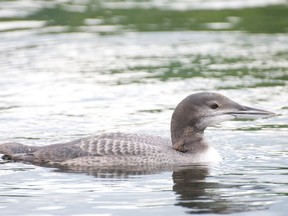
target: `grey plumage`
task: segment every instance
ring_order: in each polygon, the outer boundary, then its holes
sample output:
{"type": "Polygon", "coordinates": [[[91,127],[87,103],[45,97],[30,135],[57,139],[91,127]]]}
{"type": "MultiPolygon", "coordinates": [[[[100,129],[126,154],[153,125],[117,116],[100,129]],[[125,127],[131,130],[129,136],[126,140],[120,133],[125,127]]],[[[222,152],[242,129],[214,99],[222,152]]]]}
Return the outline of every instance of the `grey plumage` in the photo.
{"type": "Polygon", "coordinates": [[[243,106],[219,94],[203,92],[190,95],[178,104],[172,116],[171,123],[171,139],[148,135],[139,134],[109,133],[87,137],[65,143],[54,144],[41,147],[29,146],[16,143],[8,143],[0,144],[0,153],[4,154],[6,158],[16,161],[22,161],[40,165],[45,165],[88,168],[95,167],[136,166],[141,166],[154,165],[158,166],[211,162],[219,160],[220,158],[216,150],[205,142],[203,134],[206,127],[228,120],[243,116],[271,116],[275,114],[267,111],[243,106]]]}
{"type": "MultiPolygon", "coordinates": [[[[66,166],[84,166],[88,167],[95,166],[116,166],[120,165],[125,166],[130,166],[150,164],[172,164],[175,162],[172,156],[174,151],[170,141],[171,140],[156,136],[134,134],[114,133],[109,133],[96,136],[87,137],[67,143],[50,145],[42,147],[32,147],[14,143],[0,144],[0,152],[2,153],[11,155],[11,159],[18,161],[25,161],[37,164],[59,165],[66,166]]],[[[184,153],[178,152],[179,156],[184,153]]]]}

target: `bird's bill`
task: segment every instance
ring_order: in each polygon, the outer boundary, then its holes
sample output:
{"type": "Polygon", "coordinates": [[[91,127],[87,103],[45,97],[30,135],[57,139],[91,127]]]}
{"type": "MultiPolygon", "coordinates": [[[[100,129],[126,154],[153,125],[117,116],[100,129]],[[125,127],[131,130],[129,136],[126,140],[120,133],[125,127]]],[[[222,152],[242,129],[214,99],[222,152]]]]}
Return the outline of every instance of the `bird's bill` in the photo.
{"type": "Polygon", "coordinates": [[[246,119],[247,118],[251,119],[258,118],[265,118],[269,117],[276,116],[276,114],[272,112],[264,110],[251,107],[245,106],[241,106],[241,109],[240,109],[233,111],[229,112],[230,115],[232,115],[236,118],[246,119]]]}

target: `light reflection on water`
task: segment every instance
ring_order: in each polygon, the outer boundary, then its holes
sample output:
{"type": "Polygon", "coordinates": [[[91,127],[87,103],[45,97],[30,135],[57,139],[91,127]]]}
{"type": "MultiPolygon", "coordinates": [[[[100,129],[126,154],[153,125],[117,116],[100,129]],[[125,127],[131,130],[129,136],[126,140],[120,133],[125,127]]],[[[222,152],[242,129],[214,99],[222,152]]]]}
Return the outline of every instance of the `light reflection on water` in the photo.
{"type": "MultiPolygon", "coordinates": [[[[278,164],[265,155],[266,151],[260,152],[252,158],[244,154],[245,158],[241,158],[241,153],[253,152],[257,146],[251,144],[244,147],[235,146],[239,154],[230,156],[226,148],[225,161],[221,164],[210,167],[200,166],[190,166],[177,169],[172,172],[156,172],[151,174],[138,172],[130,173],[123,171],[106,171],[90,172],[91,177],[79,174],[56,172],[52,169],[36,167],[31,165],[15,164],[7,164],[6,170],[11,172],[1,173],[2,201],[3,210],[7,207],[7,213],[12,215],[19,211],[11,208],[13,205],[24,206],[27,215],[46,212],[52,214],[65,214],[106,213],[120,215],[139,213],[144,215],[148,211],[155,211],[160,214],[168,211],[172,214],[181,213],[184,206],[185,212],[195,213],[200,212],[229,213],[253,210],[263,210],[281,198],[280,193],[284,193],[287,180],[287,163],[282,163],[287,160],[287,156],[280,156],[278,164]]],[[[248,142],[253,142],[254,137],[252,133],[248,137],[248,142]]],[[[280,151],[282,147],[280,145],[275,148],[280,151]]],[[[234,151],[235,147],[228,146],[234,151]]]]}
{"type": "MultiPolygon", "coordinates": [[[[66,141],[105,131],[125,131],[169,136],[169,126],[172,110],[179,101],[190,93],[200,91],[217,91],[241,103],[273,111],[280,115],[276,118],[264,119],[253,121],[232,121],[210,129],[205,133],[224,158],[220,164],[209,167],[190,166],[179,169],[126,172],[122,170],[91,170],[87,174],[16,163],[0,163],[0,203],[1,215],[145,215],[181,215],[191,213],[229,213],[237,215],[259,214],[264,215],[278,215],[287,212],[287,169],[288,165],[287,138],[288,106],[287,65],[288,42],[283,25],[276,29],[256,29],[264,34],[248,34],[255,31],[242,23],[236,30],[215,32],[214,25],[225,26],[216,20],[206,20],[202,30],[192,26],[182,27],[182,20],[196,21],[197,17],[186,18],[187,14],[179,12],[180,22],[172,24],[155,23],[156,30],[151,31],[149,20],[141,19],[132,25],[135,4],[150,6],[172,8],[178,13],[182,6],[194,8],[193,17],[197,4],[202,7],[203,16],[221,5],[219,1],[200,2],[172,1],[123,2],[119,1],[81,1],[77,3],[15,1],[11,2],[1,2],[2,9],[0,15],[3,19],[0,24],[0,142],[13,141],[41,146],[50,143],[66,141]],[[115,14],[114,21],[105,11],[99,18],[93,13],[82,13],[86,6],[93,6],[95,2],[110,9],[110,13],[115,14]],[[120,7],[128,9],[121,14],[120,7]]],[[[234,20],[233,28],[247,17],[232,17],[219,9],[219,17],[224,16],[226,24],[234,20]]],[[[262,8],[243,1],[240,11],[250,7],[254,14],[262,8]]],[[[227,1],[226,8],[239,5],[241,1],[227,1]]],[[[284,1],[261,1],[263,5],[280,4],[284,1]]],[[[276,25],[282,17],[279,11],[276,25]]],[[[161,15],[166,10],[155,11],[161,15]]],[[[270,9],[280,10],[277,6],[270,9]]]]}

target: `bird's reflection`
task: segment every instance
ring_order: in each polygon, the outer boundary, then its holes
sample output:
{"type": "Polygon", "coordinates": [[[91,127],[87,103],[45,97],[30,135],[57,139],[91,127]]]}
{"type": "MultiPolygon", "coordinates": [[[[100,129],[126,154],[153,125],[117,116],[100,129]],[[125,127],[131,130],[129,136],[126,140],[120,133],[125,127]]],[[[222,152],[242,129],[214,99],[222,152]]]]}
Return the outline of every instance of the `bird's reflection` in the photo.
{"type": "Polygon", "coordinates": [[[210,167],[201,165],[202,166],[191,166],[176,170],[172,173],[174,183],[173,187],[173,191],[178,195],[177,199],[177,203],[175,205],[184,207],[189,209],[188,211],[190,214],[209,213],[225,214],[255,210],[266,208],[261,204],[261,200],[257,198],[250,200],[244,199],[238,194],[243,194],[242,183],[224,182],[219,181],[218,179],[210,175],[210,167]]]}
{"type": "Polygon", "coordinates": [[[173,183],[174,181],[173,190],[178,196],[176,205],[185,207],[189,209],[189,213],[228,213],[229,203],[223,202],[222,201],[221,195],[216,192],[217,188],[224,187],[219,182],[215,182],[207,180],[207,178],[209,175],[209,166],[191,166],[173,172],[173,183]]]}
{"type": "Polygon", "coordinates": [[[128,179],[133,176],[140,175],[154,174],[166,171],[172,171],[177,168],[173,166],[168,166],[162,165],[164,166],[126,166],[116,167],[118,166],[110,167],[89,168],[75,167],[56,167],[59,168],[55,172],[78,173],[85,173],[89,175],[91,175],[97,178],[105,178],[109,179],[114,178],[128,179]]]}
{"type": "MultiPolygon", "coordinates": [[[[146,166],[142,167],[124,167],[104,168],[85,170],[85,173],[92,175],[98,178],[106,178],[129,179],[131,176],[140,175],[152,174],[170,171],[172,172],[173,186],[172,188],[177,196],[175,204],[177,206],[181,206],[188,210],[187,212],[191,214],[208,213],[226,214],[231,213],[247,211],[259,209],[259,206],[255,206],[253,202],[241,199],[238,194],[233,194],[237,188],[241,188],[242,185],[237,184],[221,182],[210,176],[210,172],[211,166],[199,165],[192,165],[194,166],[176,167],[165,166],[157,167],[146,166]]],[[[84,172],[80,169],[69,169],[62,167],[57,170],[63,172],[84,172]]],[[[257,199],[253,201],[259,203],[257,199]]]]}

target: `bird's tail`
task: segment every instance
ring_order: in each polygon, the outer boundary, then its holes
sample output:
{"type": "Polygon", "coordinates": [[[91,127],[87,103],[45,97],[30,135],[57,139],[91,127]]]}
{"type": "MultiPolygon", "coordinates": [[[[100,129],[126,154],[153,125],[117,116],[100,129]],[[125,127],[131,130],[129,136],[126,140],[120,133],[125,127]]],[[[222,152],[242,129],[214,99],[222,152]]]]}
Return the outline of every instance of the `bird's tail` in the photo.
{"type": "Polygon", "coordinates": [[[20,154],[31,154],[37,150],[38,150],[39,147],[31,146],[24,145],[19,143],[2,143],[4,144],[0,144],[0,154],[3,154],[2,159],[11,160],[13,160],[15,157],[16,156],[20,154]]]}

